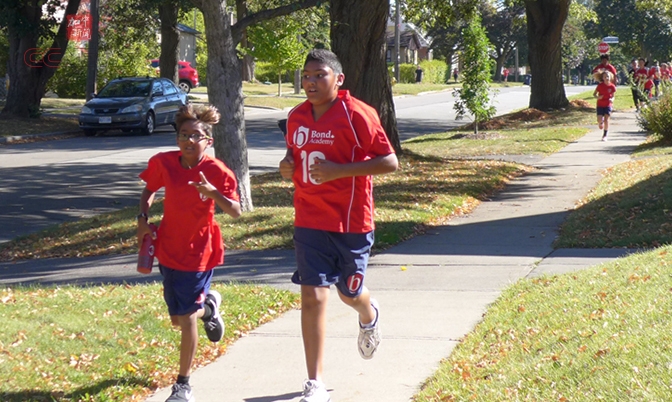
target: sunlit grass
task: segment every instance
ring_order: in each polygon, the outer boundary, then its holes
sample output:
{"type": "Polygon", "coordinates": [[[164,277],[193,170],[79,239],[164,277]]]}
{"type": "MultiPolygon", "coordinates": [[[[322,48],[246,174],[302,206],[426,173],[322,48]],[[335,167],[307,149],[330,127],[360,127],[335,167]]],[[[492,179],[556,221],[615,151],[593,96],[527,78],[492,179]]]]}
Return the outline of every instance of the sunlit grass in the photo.
{"type": "MultiPolygon", "coordinates": [[[[162,295],[162,287],[159,283],[147,285],[127,285],[35,287],[14,287],[0,290],[0,318],[4,322],[0,329],[0,398],[4,402],[49,401],[140,401],[155,389],[171,385],[177,375],[180,332],[172,327],[162,295]]],[[[298,294],[266,287],[215,284],[211,286],[222,294],[222,316],[226,325],[225,339],[215,345],[208,340],[203,329],[199,328],[199,348],[195,358],[194,367],[204,366],[223,354],[231,343],[254,328],[297,306],[298,294]]]]}
{"type": "Polygon", "coordinates": [[[668,247],[636,255],[576,273],[530,280],[521,280],[506,290],[488,310],[483,320],[455,349],[413,399],[418,402],[472,401],[664,401],[669,399],[672,382],[672,322],[669,318],[671,311],[669,297],[672,284],[669,267],[672,262],[672,247],[668,247]]]}
{"type": "MultiPolygon", "coordinates": [[[[415,155],[410,152],[400,160],[400,170],[392,174],[375,177],[374,188],[377,210],[376,250],[384,249],[423,231],[426,226],[441,223],[451,216],[470,211],[479,201],[499,190],[511,179],[524,173],[527,169],[516,164],[494,161],[461,161],[415,155]]],[[[138,251],[135,237],[137,208],[133,207],[58,225],[45,230],[15,239],[0,246],[0,260],[58,257],[71,257],[134,253],[138,251]]],[[[244,213],[237,221],[221,213],[216,215],[228,249],[260,250],[265,249],[291,248],[293,229],[292,182],[282,179],[277,172],[252,177],[252,199],[256,206],[255,211],[244,213]]],[[[150,211],[151,221],[158,222],[162,214],[162,203],[157,201],[150,211]]]]}

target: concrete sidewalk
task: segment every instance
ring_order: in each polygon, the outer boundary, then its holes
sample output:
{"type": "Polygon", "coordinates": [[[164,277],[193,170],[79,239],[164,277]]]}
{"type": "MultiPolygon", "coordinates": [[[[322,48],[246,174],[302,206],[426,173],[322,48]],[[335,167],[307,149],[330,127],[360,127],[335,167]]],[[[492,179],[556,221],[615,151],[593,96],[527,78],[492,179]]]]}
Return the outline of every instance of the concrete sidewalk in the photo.
{"type": "MultiPolygon", "coordinates": [[[[481,319],[487,308],[500,294],[503,289],[521,278],[572,271],[611,260],[635,250],[611,249],[596,250],[578,249],[553,250],[552,243],[568,211],[596,185],[604,168],[627,161],[634,148],[646,138],[636,125],[634,113],[614,113],[608,142],[600,142],[601,134],[596,128],[583,138],[535,164],[536,171],[516,180],[492,200],[483,203],[470,215],[453,219],[450,224],[408,241],[371,258],[366,284],[380,303],[383,342],[375,358],[370,361],[361,360],[356,349],[357,329],[357,314],[339,301],[334,289],[329,306],[324,379],[333,401],[382,402],[408,401],[454,347],[481,319]]],[[[291,311],[280,318],[257,329],[231,346],[224,357],[192,374],[191,383],[198,401],[247,402],[299,401],[302,383],[306,377],[300,328],[300,311],[291,311]]],[[[225,272],[230,269],[232,277],[245,276],[245,269],[237,270],[234,256],[233,267],[221,269],[217,279],[226,279],[225,272]]],[[[149,398],[147,402],[162,402],[170,395],[170,389],[162,389],[149,398]]],[[[294,262],[290,253],[276,257],[283,270],[294,262]]],[[[275,277],[288,280],[292,269],[275,277]]]]}

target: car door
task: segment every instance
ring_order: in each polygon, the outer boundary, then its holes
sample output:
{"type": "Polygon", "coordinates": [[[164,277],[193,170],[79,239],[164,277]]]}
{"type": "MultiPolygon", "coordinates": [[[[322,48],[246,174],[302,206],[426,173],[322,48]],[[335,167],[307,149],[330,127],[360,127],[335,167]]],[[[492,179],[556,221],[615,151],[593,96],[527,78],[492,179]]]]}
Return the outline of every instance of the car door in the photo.
{"type": "Polygon", "coordinates": [[[151,100],[153,107],[155,115],[156,126],[168,124],[167,121],[170,109],[169,104],[165,95],[163,86],[161,80],[154,80],[152,86],[152,98],[151,100]]]}
{"type": "Polygon", "coordinates": [[[161,79],[162,83],[164,95],[167,99],[168,106],[167,107],[167,123],[169,124],[175,122],[175,116],[180,106],[182,106],[182,102],[179,96],[179,89],[170,81],[166,79],[161,79]]]}

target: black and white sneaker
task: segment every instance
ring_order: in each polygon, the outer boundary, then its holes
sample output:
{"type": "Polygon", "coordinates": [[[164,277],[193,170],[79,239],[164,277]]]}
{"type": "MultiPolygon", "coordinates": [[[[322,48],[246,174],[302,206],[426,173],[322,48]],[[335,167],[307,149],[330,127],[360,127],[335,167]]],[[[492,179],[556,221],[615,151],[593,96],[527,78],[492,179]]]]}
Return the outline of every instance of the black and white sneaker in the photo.
{"type": "Polygon", "coordinates": [[[210,341],[217,342],[221,340],[224,334],[225,326],[223,321],[219,312],[219,308],[221,304],[221,296],[216,290],[210,290],[206,297],[205,303],[209,305],[212,311],[211,317],[208,320],[204,320],[204,329],[210,341]]]}
{"type": "Polygon", "coordinates": [[[192,392],[191,388],[189,384],[185,384],[175,383],[172,387],[172,392],[169,398],[164,402],[196,402],[192,392]]]}

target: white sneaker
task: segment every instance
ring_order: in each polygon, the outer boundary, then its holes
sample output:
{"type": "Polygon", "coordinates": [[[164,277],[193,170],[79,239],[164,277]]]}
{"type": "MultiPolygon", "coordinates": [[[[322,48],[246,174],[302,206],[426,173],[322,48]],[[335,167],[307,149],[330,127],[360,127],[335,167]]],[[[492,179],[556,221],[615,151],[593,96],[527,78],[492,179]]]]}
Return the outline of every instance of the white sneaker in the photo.
{"type": "Polygon", "coordinates": [[[328,392],[325,386],[322,382],[315,380],[306,380],[303,385],[303,397],[299,402],[330,402],[331,400],[328,392]]]}
{"type": "Polygon", "coordinates": [[[359,323],[358,349],[361,357],[367,360],[371,359],[376,351],[381,341],[381,332],[379,328],[379,315],[380,315],[378,302],[374,299],[371,299],[371,304],[376,312],[375,325],[370,328],[363,328],[361,323],[359,323]]]}
{"type": "Polygon", "coordinates": [[[608,140],[606,135],[604,135],[601,140],[604,142],[607,142],[608,140]]]}

